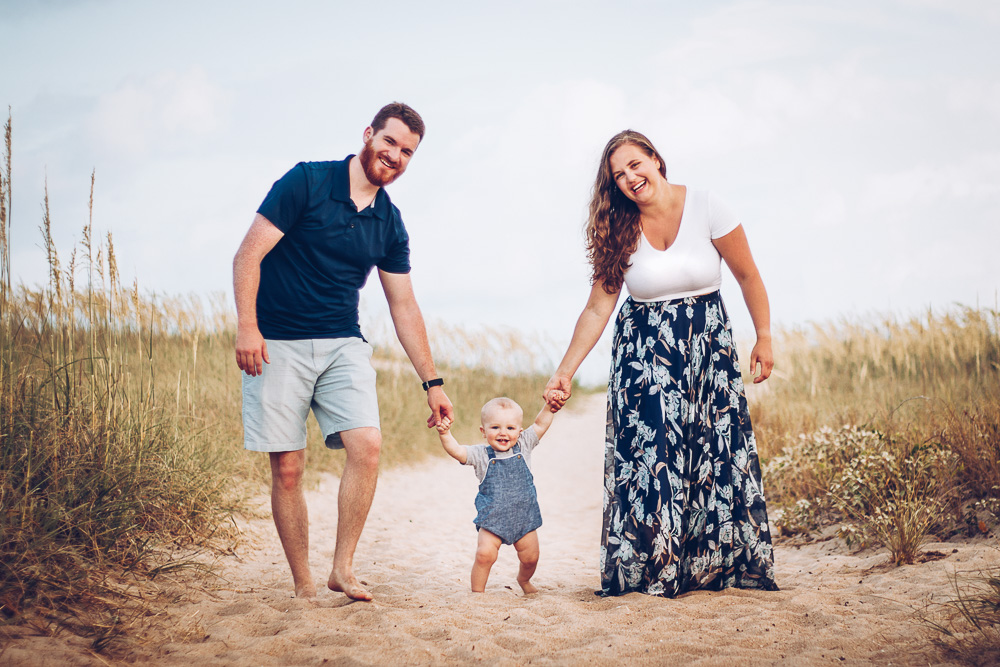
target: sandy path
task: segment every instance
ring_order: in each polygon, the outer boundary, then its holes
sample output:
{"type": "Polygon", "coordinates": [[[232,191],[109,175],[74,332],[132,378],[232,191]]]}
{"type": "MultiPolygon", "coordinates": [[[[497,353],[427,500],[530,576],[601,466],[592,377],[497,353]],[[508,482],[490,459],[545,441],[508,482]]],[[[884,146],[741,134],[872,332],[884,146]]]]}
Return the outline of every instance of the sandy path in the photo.
{"type": "MultiPolygon", "coordinates": [[[[533,458],[544,524],[540,530],[541,560],[534,581],[541,593],[523,598],[515,581],[517,562],[512,547],[503,548],[484,595],[468,592],[468,578],[475,541],[473,500],[477,484],[473,471],[447,458],[383,473],[356,560],[356,570],[376,597],[373,603],[354,603],[325,589],[314,603],[291,598],[290,576],[270,519],[251,522],[247,527],[251,542],[241,551],[242,564],[232,558],[221,564],[226,583],[207,582],[210,591],[194,588],[168,609],[170,639],[133,657],[163,665],[461,664],[476,661],[502,665],[530,663],[570,665],[639,662],[657,664],[720,664],[927,663],[917,653],[924,630],[913,621],[913,609],[950,595],[949,573],[998,563],[996,547],[986,542],[931,544],[947,558],[903,568],[884,568],[885,553],[849,554],[831,542],[775,549],[780,592],[741,591],[693,592],[671,601],[637,594],[608,599],[595,596],[600,520],[604,397],[594,397],[559,415],[533,458]]],[[[337,479],[329,478],[309,494],[314,577],[325,582],[334,545],[337,479]]],[[[47,662],[36,641],[28,655],[15,648],[3,657],[15,662],[30,656],[33,664],[47,662]]],[[[77,654],[78,665],[91,662],[77,654]]]]}

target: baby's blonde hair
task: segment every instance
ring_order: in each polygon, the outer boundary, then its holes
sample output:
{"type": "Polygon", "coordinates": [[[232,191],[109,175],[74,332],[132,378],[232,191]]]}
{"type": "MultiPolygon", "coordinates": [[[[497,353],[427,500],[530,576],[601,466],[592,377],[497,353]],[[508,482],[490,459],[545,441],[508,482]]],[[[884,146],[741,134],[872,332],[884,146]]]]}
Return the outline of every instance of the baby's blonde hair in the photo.
{"type": "Polygon", "coordinates": [[[512,409],[518,411],[518,421],[523,420],[523,410],[516,402],[509,398],[505,397],[497,397],[487,402],[483,407],[481,411],[481,422],[485,423],[488,416],[496,409],[512,409]]]}

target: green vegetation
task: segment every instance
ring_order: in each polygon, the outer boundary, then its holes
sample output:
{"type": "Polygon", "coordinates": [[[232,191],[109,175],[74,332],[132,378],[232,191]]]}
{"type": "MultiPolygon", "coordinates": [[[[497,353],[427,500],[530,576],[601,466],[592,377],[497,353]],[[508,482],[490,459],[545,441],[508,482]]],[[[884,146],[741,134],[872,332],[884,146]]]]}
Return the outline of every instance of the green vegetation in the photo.
{"type": "Polygon", "coordinates": [[[160,548],[167,543],[187,547],[220,536],[237,499],[228,483],[224,452],[204,447],[191,431],[188,414],[173,403],[165,385],[174,373],[190,372],[183,354],[162,360],[159,349],[165,334],[156,306],[119,282],[112,239],[102,245],[94,241],[90,221],[83,230],[83,240],[64,269],[52,240],[47,193],[41,229],[49,268],[49,284],[43,289],[12,288],[10,267],[10,122],[6,128],[7,156],[3,187],[0,323],[0,589],[0,617],[9,621],[25,620],[44,630],[55,624],[71,625],[94,637],[95,647],[100,647],[124,625],[118,607],[128,607],[128,591],[135,576],[154,577],[167,570],[188,564],[160,548]]]}
{"type": "Polygon", "coordinates": [[[941,315],[931,314],[902,323],[887,321],[869,328],[850,324],[782,335],[777,342],[780,372],[754,403],[754,417],[776,524],[786,534],[802,533],[841,522],[845,538],[887,545],[896,563],[911,562],[928,531],[945,538],[957,533],[982,534],[996,527],[997,515],[990,511],[1000,498],[1000,314],[994,310],[965,308],[941,315]]]}
{"type": "MultiPolygon", "coordinates": [[[[876,325],[846,323],[781,334],[774,345],[779,355],[776,376],[752,397],[751,409],[762,457],[771,517],[777,533],[802,537],[832,526],[849,544],[884,545],[895,563],[912,563],[929,534],[943,540],[955,535],[982,536],[994,534],[1000,523],[1000,311],[957,307],[944,314],[931,313],[905,322],[886,320],[876,325]]],[[[931,625],[941,631],[941,646],[967,661],[986,664],[1000,654],[1000,592],[996,571],[957,589],[944,620],[934,620],[931,625]]]]}
{"type": "Polygon", "coordinates": [[[994,569],[961,579],[957,574],[953,579],[954,593],[952,599],[945,603],[931,607],[923,616],[925,622],[940,633],[935,642],[949,658],[956,658],[965,664],[980,665],[995,665],[1000,663],[1000,570],[994,569]]]}
{"type": "MultiPolygon", "coordinates": [[[[53,243],[46,193],[41,228],[49,269],[48,285],[32,289],[14,285],[10,267],[11,125],[5,127],[5,160],[0,166],[0,624],[51,632],[66,627],[91,639],[97,651],[136,631],[151,603],[147,583],[164,572],[192,565],[196,550],[227,550],[239,537],[231,520],[249,497],[266,491],[269,478],[267,457],[242,451],[240,375],[233,358],[235,318],[224,298],[152,298],[120,282],[112,238],[95,239],[90,220],[64,263],[53,243]]],[[[850,543],[885,545],[896,564],[912,562],[925,538],[991,534],[1000,520],[1000,313],[987,309],[959,308],[902,322],[844,323],[777,335],[778,370],[770,381],[749,391],[775,532],[801,538],[834,525],[850,543]]],[[[462,441],[477,441],[479,408],[487,399],[504,394],[520,402],[529,418],[539,409],[549,363],[559,355],[550,343],[513,333],[440,328],[431,332],[432,344],[459,418],[455,433],[462,441]]],[[[384,438],[382,464],[405,465],[442,452],[435,433],[424,426],[428,411],[418,379],[384,322],[365,325],[373,341],[384,438]]],[[[997,655],[999,588],[995,571],[976,583],[959,586],[944,618],[935,621],[944,645],[961,656],[997,655]]],[[[314,482],[319,472],[340,473],[344,453],[323,448],[316,423],[311,420],[308,470],[314,482]]]]}
{"type": "MultiPolygon", "coordinates": [[[[146,582],[171,569],[196,566],[192,556],[201,549],[227,550],[238,537],[231,517],[247,508],[245,498],[266,491],[270,475],[266,456],[242,451],[240,375],[233,358],[235,317],[221,296],[206,303],[195,297],[151,298],[120,281],[112,237],[95,239],[91,219],[82,230],[82,241],[64,262],[52,240],[47,193],[43,206],[42,239],[48,262],[49,284],[35,289],[13,285],[10,262],[11,122],[7,121],[5,158],[0,177],[0,625],[28,625],[45,634],[66,627],[90,639],[98,650],[139,629],[150,602],[146,582]]],[[[478,410],[486,400],[503,393],[522,403],[529,414],[537,406],[547,376],[537,371],[530,345],[505,333],[445,331],[433,336],[434,349],[449,349],[452,358],[489,365],[445,364],[440,368],[459,415],[458,435],[478,439],[478,410]]],[[[410,463],[441,450],[435,431],[426,428],[427,406],[419,381],[397,345],[376,345],[377,382],[382,413],[384,466],[410,463]]],[[[325,449],[312,419],[308,464],[314,482],[319,471],[340,472],[344,453],[325,449]]]]}

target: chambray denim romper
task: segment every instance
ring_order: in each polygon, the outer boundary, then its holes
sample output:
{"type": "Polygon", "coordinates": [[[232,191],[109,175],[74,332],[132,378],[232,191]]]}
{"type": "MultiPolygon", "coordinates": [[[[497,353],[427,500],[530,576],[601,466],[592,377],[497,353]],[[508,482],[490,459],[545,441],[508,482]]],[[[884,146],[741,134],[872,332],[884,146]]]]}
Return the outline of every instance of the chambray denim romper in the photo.
{"type": "Polygon", "coordinates": [[[516,455],[502,460],[495,458],[496,451],[488,447],[489,466],[479,488],[475,503],[478,512],[475,522],[477,529],[486,529],[500,537],[504,544],[512,544],[542,525],[542,521],[532,474],[521,454],[520,444],[516,444],[510,451],[516,455]]]}

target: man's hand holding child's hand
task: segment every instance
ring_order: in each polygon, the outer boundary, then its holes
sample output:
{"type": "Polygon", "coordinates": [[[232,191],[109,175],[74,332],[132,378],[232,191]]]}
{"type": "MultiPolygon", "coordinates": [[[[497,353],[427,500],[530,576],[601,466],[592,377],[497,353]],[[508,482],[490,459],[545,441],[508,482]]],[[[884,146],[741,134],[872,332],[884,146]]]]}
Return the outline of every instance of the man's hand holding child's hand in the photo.
{"type": "Polygon", "coordinates": [[[443,417],[435,427],[439,434],[444,434],[448,433],[452,424],[452,420],[447,417],[443,417]]]}

